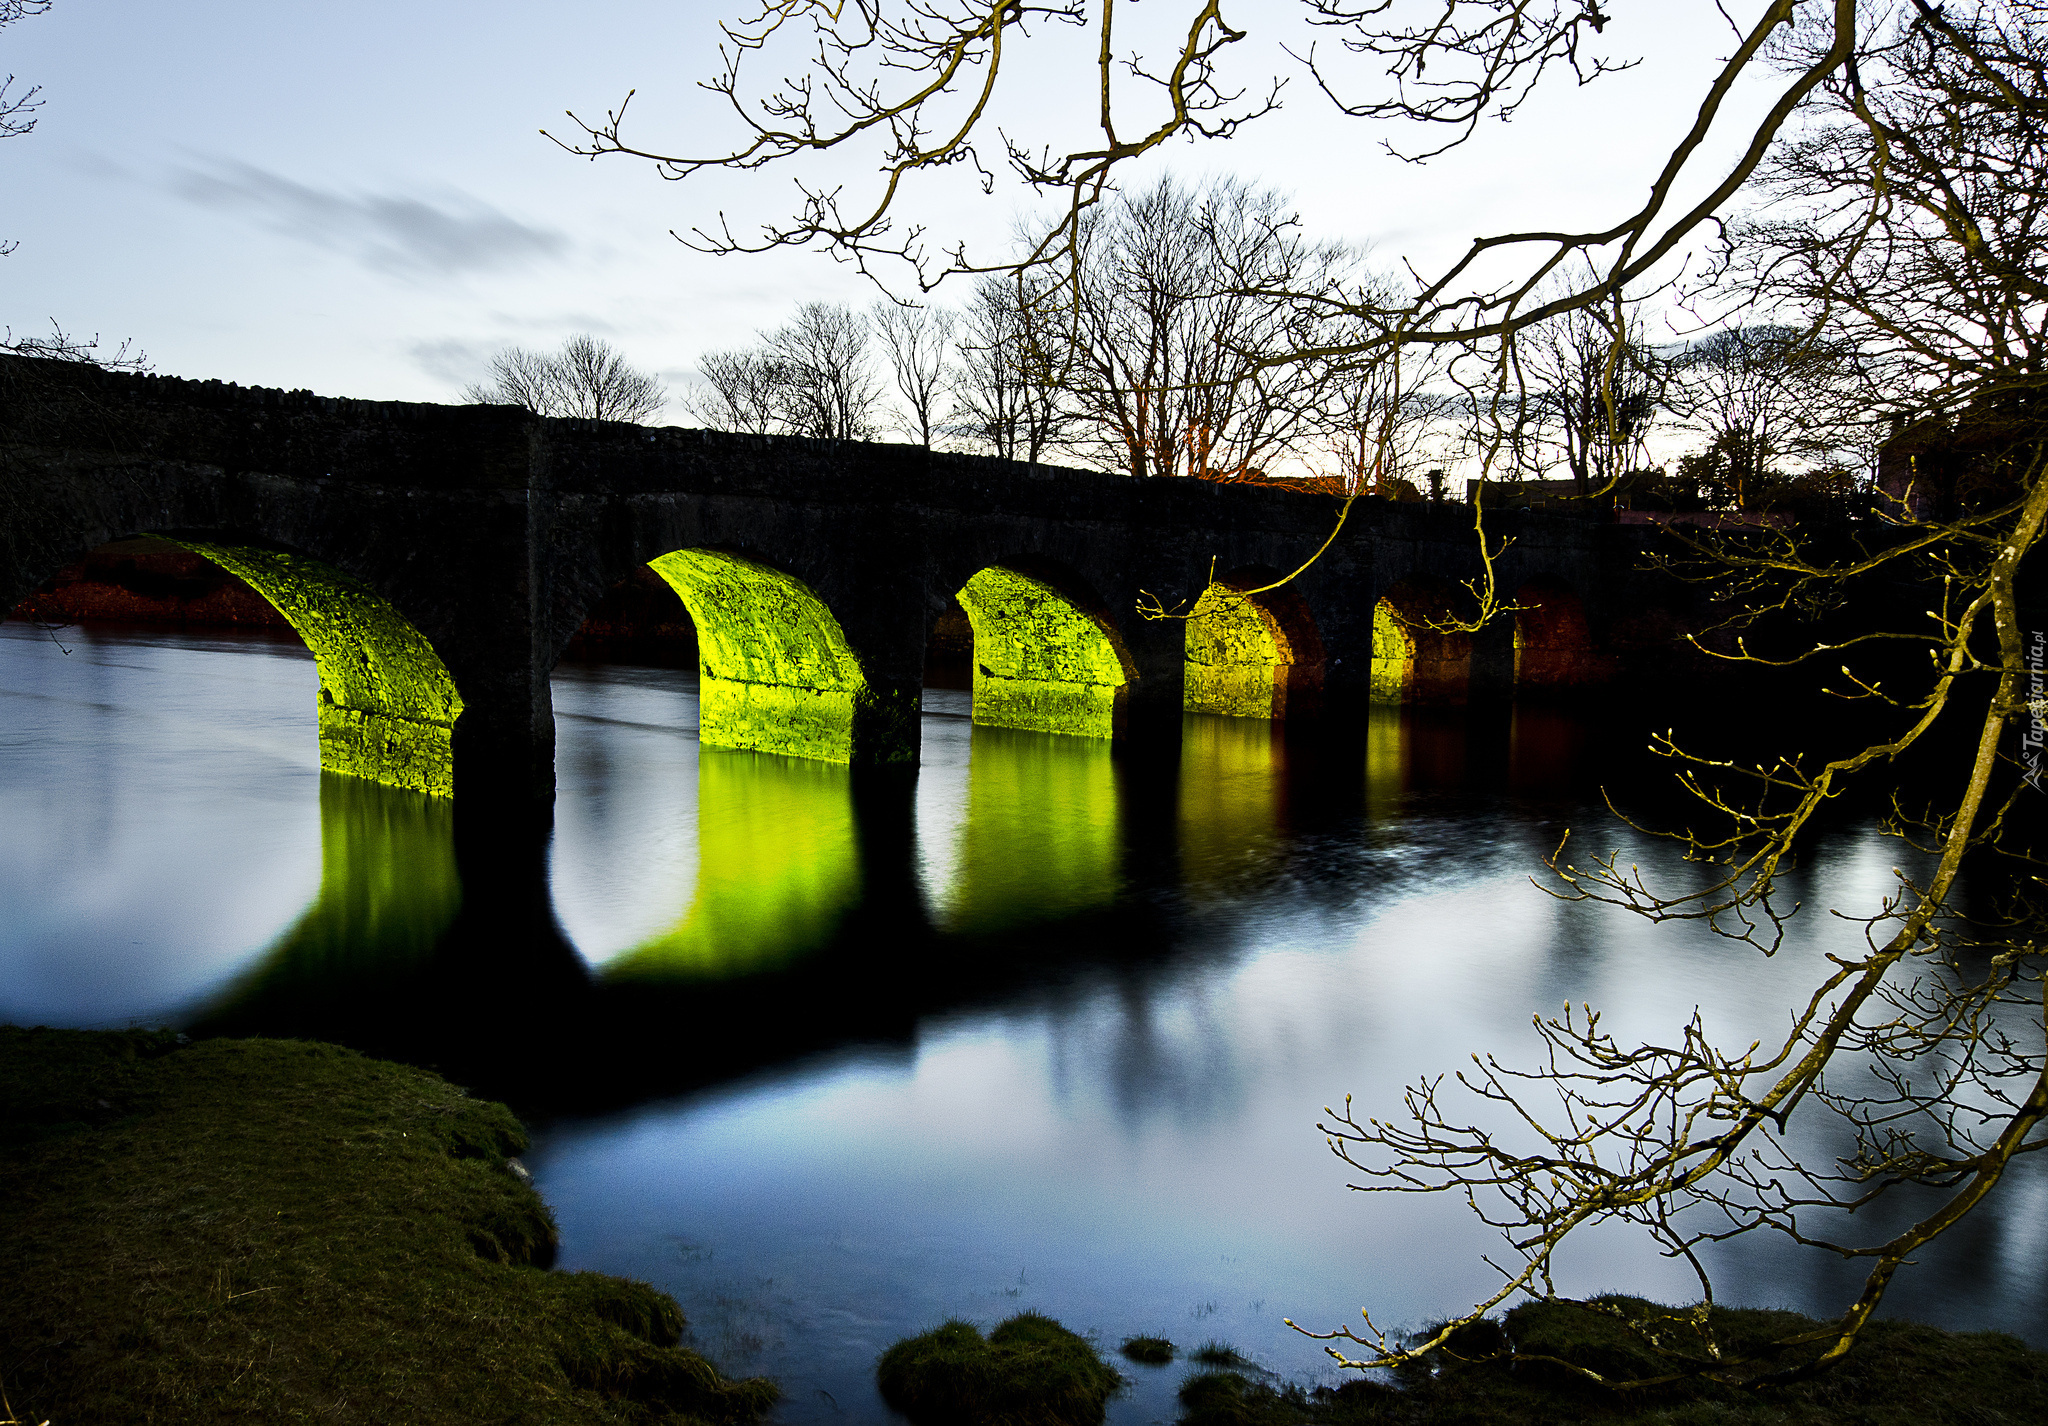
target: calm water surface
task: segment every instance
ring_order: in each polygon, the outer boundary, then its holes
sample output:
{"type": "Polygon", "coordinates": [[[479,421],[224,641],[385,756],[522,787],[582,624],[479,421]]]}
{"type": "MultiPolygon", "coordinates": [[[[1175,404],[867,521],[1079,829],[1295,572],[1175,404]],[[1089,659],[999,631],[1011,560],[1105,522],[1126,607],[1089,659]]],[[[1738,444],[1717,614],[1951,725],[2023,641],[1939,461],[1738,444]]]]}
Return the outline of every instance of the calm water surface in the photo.
{"type": "MultiPolygon", "coordinates": [[[[1466,721],[1388,713],[1314,742],[1247,721],[1190,717],[1178,760],[1117,756],[1089,741],[972,727],[965,693],[931,690],[917,777],[867,779],[821,764],[697,747],[693,678],[662,670],[578,667],[557,674],[559,797],[551,830],[466,825],[450,806],[318,772],[311,658],[292,641],[110,630],[45,632],[0,624],[0,1020],[314,1033],[432,1064],[539,1117],[530,1165],[562,1224],[563,1265],[645,1277],[679,1298],[700,1348],[730,1371],[779,1377],[787,1422],[891,1420],[872,1389],[872,1361],[890,1342],[956,1314],[984,1324],[1032,1307],[1113,1343],[1135,1332],[1230,1343],[1282,1376],[1332,1379],[1319,1347],[1282,1324],[1419,1323],[1485,1292],[1493,1239],[1457,1201],[1356,1194],[1314,1127],[1328,1103],[1395,1109],[1402,1084],[1489,1050],[1528,1063],[1531,1014],[1590,999],[1622,1037],[1668,1035],[1698,1006],[1723,1041],[1775,1032],[1823,953],[1855,929],[1805,914],[1777,959],[1546,895],[1528,878],[1568,825],[1676,884],[1687,869],[1598,809],[1599,781],[1640,775],[1615,727],[1540,709],[1466,721]]],[[[2048,1346],[2048,1180],[2031,1171],[1902,1280],[1891,1306],[1950,1326],[2006,1328],[2048,1346]]],[[[1831,1311],[1851,1280],[1837,1266],[1770,1247],[1723,1258],[1725,1299],[1831,1311]]],[[[1830,835],[1797,891],[1811,905],[1871,906],[1886,887],[1897,846],[1851,828],[1830,835]]],[[[1577,1250],[1560,1285],[1686,1299],[1692,1283],[1632,1235],[1615,1232],[1577,1250]]],[[[1178,1367],[1137,1368],[1112,1422],[1170,1421],[1178,1367]]]]}

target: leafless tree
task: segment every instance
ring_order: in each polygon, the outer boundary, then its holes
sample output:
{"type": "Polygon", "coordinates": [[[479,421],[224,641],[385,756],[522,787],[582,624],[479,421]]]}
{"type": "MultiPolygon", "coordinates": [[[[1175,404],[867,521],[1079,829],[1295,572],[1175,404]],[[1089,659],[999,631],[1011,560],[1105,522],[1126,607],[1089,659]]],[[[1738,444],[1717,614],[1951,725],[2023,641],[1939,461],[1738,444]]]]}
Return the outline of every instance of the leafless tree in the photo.
{"type": "Polygon", "coordinates": [[[1855,374],[1853,354],[1812,332],[1787,325],[1761,324],[1724,329],[1689,344],[1669,357],[1671,407],[1682,423],[1705,439],[1704,449],[1687,460],[1687,467],[1710,492],[1714,503],[1747,511],[1767,510],[1797,487],[1797,476],[1812,467],[1829,474],[1842,468],[1843,447],[1855,438],[1844,430],[1861,413],[1863,392],[1855,374]]]}
{"type": "Polygon", "coordinates": [[[765,350],[782,365],[786,377],[782,389],[782,421],[791,434],[823,439],[871,440],[877,432],[877,411],[883,395],[868,360],[869,327],[866,319],[847,305],[814,301],[803,304],[792,321],[765,336],[765,350]]]}
{"type": "Polygon", "coordinates": [[[902,404],[901,431],[916,443],[929,449],[944,424],[953,372],[951,353],[957,317],[950,309],[931,305],[909,306],[885,299],[874,305],[872,327],[880,335],[902,404]]]}
{"type": "Polygon", "coordinates": [[[1330,478],[1345,494],[1366,493],[1387,498],[1411,499],[1429,484],[1425,471],[1446,465],[1449,452],[1468,436],[1470,403],[1440,384],[1445,374],[1426,351],[1408,360],[1338,361],[1327,366],[1315,380],[1319,402],[1309,421],[1312,433],[1296,444],[1294,453],[1308,471],[1330,478]]]}
{"type": "MultiPolygon", "coordinates": [[[[0,331],[0,352],[32,357],[85,363],[111,370],[146,372],[153,370],[146,355],[125,338],[113,352],[102,352],[99,336],[79,337],[67,333],[52,317],[50,335],[15,337],[11,328],[0,331]]],[[[36,126],[35,112],[42,106],[40,85],[21,90],[14,89],[16,77],[10,73],[0,81],[0,139],[24,137],[36,126]]],[[[50,8],[50,0],[0,0],[0,30],[22,19],[42,15],[50,8]]],[[[0,258],[10,255],[20,246],[16,240],[0,240],[0,258]]]]}
{"type": "Polygon", "coordinates": [[[516,347],[500,349],[490,360],[490,382],[472,384],[464,389],[463,398],[470,403],[516,405],[540,415],[554,415],[556,371],[554,359],[549,355],[516,347]]]}
{"type": "Polygon", "coordinates": [[[707,389],[686,399],[686,408],[710,429],[761,435],[777,434],[781,428],[783,390],[788,383],[785,363],[762,350],[746,349],[708,353],[700,359],[699,369],[707,389]]]}
{"type": "Polygon", "coordinates": [[[666,401],[666,392],[657,378],[629,367],[620,353],[606,343],[586,334],[569,338],[556,360],[563,414],[584,419],[642,423],[661,410],[666,401]]]}
{"type": "MultiPolygon", "coordinates": [[[[1728,830],[1691,834],[1686,851],[1719,871],[1701,890],[1662,895],[1615,858],[1556,857],[1564,894],[1617,903],[1656,921],[1692,920],[1770,950],[1782,925],[1778,875],[1824,805],[1945,736],[1969,746],[1949,792],[1898,826],[1926,846],[1929,869],[1853,915],[1869,929],[1866,949],[1833,962],[1774,1043],[1722,1048],[1695,1019],[1662,1044],[1629,1045],[1576,1013],[1542,1023],[1546,1063],[1528,1074],[1488,1059],[1465,1077],[1477,1108],[1455,1104],[1456,1083],[1424,1081],[1393,1117],[1334,1115],[1330,1139],[1372,1187],[1466,1196],[1511,1243],[1498,1290],[1416,1341],[1345,1328],[1325,1336],[1346,1366],[1415,1362],[1520,1293],[1563,1301],[1550,1272],[1559,1249],[1600,1223],[1635,1223],[1700,1275],[1701,1307],[1625,1323],[1666,1366],[1623,1382],[1572,1360],[1558,1367],[1613,1386],[1702,1378],[1755,1386],[1826,1368],[1852,1347],[1899,1269],[1995,1190],[2017,1160],[2048,1142],[2048,1034],[2042,998],[2048,915],[2040,903],[2044,707],[2017,590],[2048,519],[2048,3],[2043,0],[1698,0],[1729,23],[1726,54],[1684,109],[1692,118],[1628,211],[1565,228],[1495,233],[1399,292],[1290,290],[1320,321],[1258,353],[1263,369],[1443,347],[1468,364],[1462,390],[1508,395],[1521,335],[1574,313],[1598,314],[1621,349],[1628,303],[1690,252],[1726,234],[1717,283],[1737,326],[1778,321],[1856,354],[1868,412],[1940,428],[1956,490],[1933,520],[1906,514],[1827,546],[1793,529],[1690,535],[1676,572],[1713,582],[1733,617],[1841,606],[1845,590],[1898,573],[1931,589],[1925,622],[1861,630],[1778,658],[1823,661],[1843,695],[1873,701],[1894,724],[1879,742],[1768,762],[1746,774],[1666,748],[1728,830]],[[1716,1240],[1768,1232],[1869,1265],[1863,1289],[1832,1324],[1756,1349],[1717,1338],[1708,1251],[1716,1240]],[[1965,858],[2014,864],[2016,893],[1997,924],[1964,923],[1953,899],[1965,858]],[[1841,1163],[1802,1163],[1784,1151],[1789,1124],[1832,1115],[1855,1144],[1841,1163]],[[1939,1206],[1889,1238],[1859,1239],[1874,1204],[1900,1191],[1934,1195],[1939,1206]],[[1917,681],[1882,677],[1872,658],[1905,645],[1928,655],[1917,681]],[[1535,1136],[1523,1143],[1487,1128],[1492,1113],[1535,1136]]],[[[665,154],[628,140],[624,105],[581,131],[581,152],[650,157],[669,175],[834,157],[833,179],[803,187],[796,214],[743,242],[727,227],[693,234],[709,250],[820,245],[871,272],[899,262],[927,286],[951,271],[1046,268],[1078,292],[1120,170],[1173,138],[1224,138],[1271,107],[1277,84],[1223,81],[1222,56],[1252,32],[1226,21],[1221,0],[1178,0],[1163,51],[1119,45],[1117,0],[986,6],[973,0],[850,0],[834,7],[770,4],[733,26],[718,88],[749,128],[734,148],[665,154]],[[1010,173],[1056,204],[1022,255],[988,259],[930,242],[910,214],[915,194],[959,165],[1010,173]],[[992,117],[1015,85],[1042,86],[1034,58],[1064,25],[1089,31],[1091,134],[1056,144],[992,117]],[[846,180],[864,148],[878,178],[865,192],[846,180]]],[[[1614,68],[1629,0],[1307,0],[1307,17],[1335,42],[1304,52],[1305,74],[1348,117],[1417,160],[1475,139],[1485,118],[1511,116],[1553,76],[1592,83],[1614,68]]],[[[1486,585],[1474,621],[1502,612],[1486,585]]]]}
{"type": "Polygon", "coordinates": [[[1609,308],[1579,308],[1524,331],[1512,345],[1510,371],[1517,399],[1512,403],[1523,464],[1535,474],[1562,467],[1582,497],[1607,491],[1625,473],[1645,464],[1644,441],[1665,398],[1668,368],[1644,335],[1641,315],[1634,304],[1626,304],[1618,327],[1609,308]]]}
{"type": "Polygon", "coordinates": [[[1027,276],[988,275],[979,281],[965,312],[949,428],[967,447],[1003,458],[1035,463],[1062,443],[1074,415],[1051,367],[1048,302],[1043,301],[1043,284],[1027,276]]]}
{"type": "MultiPolygon", "coordinates": [[[[24,136],[34,129],[35,123],[34,113],[40,106],[40,85],[18,91],[14,89],[16,76],[9,74],[0,83],[0,139],[24,136]]],[[[0,0],[0,29],[26,18],[46,13],[49,7],[49,0],[0,0]]]]}
{"type": "MultiPolygon", "coordinates": [[[[1689,856],[1719,870],[1698,892],[1661,894],[1613,856],[1553,861],[1568,896],[1623,906],[1656,921],[1690,920],[1769,952],[1785,929],[1777,879],[1823,806],[1912,753],[1948,746],[1961,767],[1947,796],[1892,826],[1926,853],[1926,871],[1900,876],[1882,905],[1864,909],[1865,950],[1836,956],[1777,1041],[1723,1048],[1696,1018],[1661,1046],[1617,1042],[1590,1012],[1542,1021],[1546,1067],[1525,1073],[1486,1059],[1461,1086],[1543,1128],[1525,1147],[1477,1127],[1440,1080],[1411,1088],[1404,1117],[1368,1121],[1346,1110],[1330,1123],[1333,1145],[1375,1188],[1456,1190],[1482,1202],[1516,1249],[1495,1304],[1522,1290],[1550,1296],[1553,1254],[1590,1223],[1634,1222],[1700,1275],[1702,1307],[1629,1323],[1667,1364],[1649,1379],[1766,1384],[1823,1369],[1849,1351],[1900,1269],[1997,1189],[2020,1157],[2048,1145],[2048,1035],[2043,998],[2048,909],[2040,893],[2047,710],[2040,693],[2048,640],[2023,619],[2020,576],[2048,529],[2048,257],[2048,7],[2035,0],[1983,0],[1938,10],[1917,4],[1857,41],[1856,59],[1814,90],[1793,133],[1758,164],[1755,214],[1732,225],[1718,292],[1732,312],[1775,311],[1786,324],[1708,346],[1724,368],[1775,390],[1802,350],[1830,353],[1827,381],[1861,389],[1851,409],[1874,427],[1905,413],[1935,430],[1927,477],[1949,485],[1933,519],[1901,512],[1845,541],[1809,541],[1797,528],[1687,537],[1673,572],[1711,584],[1737,624],[1764,612],[1828,610],[1877,579],[1912,580],[1929,591],[1927,616],[1776,651],[1739,644],[1735,662],[1817,663],[1840,695],[1885,709],[1892,731],[1875,742],[1736,768],[1662,744],[1724,828],[1683,838],[1689,856]],[[1862,1292],[1825,1328],[1755,1351],[1732,1350],[1712,1329],[1712,1244],[1769,1232],[1867,1266],[1862,1292]],[[1965,918],[1954,896],[1965,863],[2013,888],[1992,914],[1965,918]],[[1818,1163],[1787,1148],[1793,1124],[1829,1120],[1851,1147],[1818,1163]],[[1933,1195],[1899,1231],[1859,1235],[1880,1203],[1904,1192],[1933,1195]],[[1923,675],[1885,656],[1900,647],[1924,652],[1923,675]]],[[[1835,45],[1850,15],[1813,10],[1781,40],[1775,62],[1802,73],[1835,45]]],[[[1748,412],[1739,382],[1723,420],[1753,467],[1771,455],[1772,423],[1748,412]]],[[[1334,1336],[1368,1347],[1360,1360],[1397,1360],[1410,1350],[1371,1330],[1334,1336]]]]}
{"type": "Polygon", "coordinates": [[[875,436],[882,393],[868,360],[869,322],[849,306],[815,301],[801,305],[792,321],[762,335],[759,347],[707,354],[699,366],[709,391],[692,400],[692,412],[713,428],[824,439],[869,440],[875,436]]]}
{"type": "Polygon", "coordinates": [[[101,340],[97,333],[90,337],[75,336],[63,330],[53,319],[48,336],[15,337],[10,327],[0,332],[0,351],[35,358],[83,363],[108,370],[147,373],[155,370],[144,351],[134,347],[131,339],[124,339],[111,352],[101,351],[101,340]]]}
{"type": "Polygon", "coordinates": [[[1319,299],[1332,300],[1354,265],[1351,255],[1337,245],[1309,243],[1277,194],[1228,178],[1192,192],[1167,175],[1137,194],[1123,195],[1086,216],[1079,239],[1074,283],[1047,291],[1046,303],[1072,298],[1063,314],[1045,314],[1049,338],[1066,343],[1052,363],[1076,410],[1079,448],[1099,464],[1138,476],[1230,476],[1254,473],[1279,460],[1312,431],[1326,367],[1316,362],[1269,366],[1265,353],[1307,347],[1328,336],[1319,299]]]}
{"type": "Polygon", "coordinates": [[[538,353],[516,347],[503,349],[492,357],[489,383],[474,384],[464,389],[463,398],[472,403],[518,405],[540,416],[642,423],[662,409],[667,396],[659,380],[631,367],[614,347],[590,335],[579,335],[568,339],[558,353],[538,353]]]}

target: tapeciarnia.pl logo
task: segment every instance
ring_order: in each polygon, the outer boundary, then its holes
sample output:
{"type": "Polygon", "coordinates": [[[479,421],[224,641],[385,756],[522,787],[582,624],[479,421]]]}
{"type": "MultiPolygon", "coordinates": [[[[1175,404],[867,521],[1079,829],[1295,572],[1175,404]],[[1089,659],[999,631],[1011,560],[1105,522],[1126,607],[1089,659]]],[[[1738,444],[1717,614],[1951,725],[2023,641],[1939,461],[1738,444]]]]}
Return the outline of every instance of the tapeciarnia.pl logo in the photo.
{"type": "Polygon", "coordinates": [[[2048,743],[2048,631],[2034,630],[2027,651],[2029,718],[2023,728],[2021,740],[2025,782],[2038,792],[2044,791],[2044,776],[2048,776],[2048,766],[2044,766],[2044,743],[2048,743]]]}

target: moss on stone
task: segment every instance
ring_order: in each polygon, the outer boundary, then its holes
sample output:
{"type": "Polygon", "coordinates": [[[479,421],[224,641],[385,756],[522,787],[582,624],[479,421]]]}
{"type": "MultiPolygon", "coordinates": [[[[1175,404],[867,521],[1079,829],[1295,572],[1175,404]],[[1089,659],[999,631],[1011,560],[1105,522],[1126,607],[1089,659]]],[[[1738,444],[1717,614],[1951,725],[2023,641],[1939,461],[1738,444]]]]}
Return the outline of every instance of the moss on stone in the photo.
{"type": "Polygon", "coordinates": [[[1241,718],[1270,719],[1284,711],[1287,682],[1294,658],[1284,633],[1270,612],[1236,589],[1213,583],[1204,592],[1186,623],[1185,710],[1241,718]]]}
{"type": "MultiPolygon", "coordinates": [[[[2002,1333],[1950,1333],[1907,1322],[1875,1321],[1843,1361],[1822,1376],[1777,1387],[1746,1389],[1699,1380],[1650,1391],[1614,1392],[1535,1357],[1556,1357],[1618,1376],[1670,1370],[1611,1316],[1561,1304],[1529,1303],[1497,1320],[1473,1324],[1439,1354],[1399,1374],[1398,1385],[1360,1377],[1335,1387],[1302,1388],[1247,1368],[1198,1374],[1181,1387],[1181,1426],[1570,1426],[1593,1422],[1625,1426],[2014,1426],[2048,1419],[2048,1355],[2002,1333]]],[[[1788,1311],[1715,1308],[1712,1319],[1724,1350],[1744,1351],[1822,1325],[1788,1311]]],[[[1601,1303],[1628,1318],[1670,1320],[1671,1310],[1631,1297],[1609,1297],[1601,1303]]],[[[1818,1344],[1785,1350],[1779,1361],[1788,1367],[1819,1352],[1818,1344]]]]}
{"type": "Polygon", "coordinates": [[[994,565],[977,573],[956,595],[972,626],[974,642],[973,719],[978,724],[1107,739],[1120,735],[1125,695],[1132,676],[1128,661],[1104,623],[1044,581],[994,565]]]}
{"type": "Polygon", "coordinates": [[[543,1272],[554,1251],[554,1226],[545,1204],[505,1163],[526,1137],[505,1106],[470,1099],[437,1076],[317,1043],[221,1039],[182,1046],[168,1033],[0,1029],[0,1283],[0,1384],[21,1421],[269,1423],[295,1420],[436,1423],[735,1423],[756,1420],[778,1395],[771,1382],[729,1382],[677,1343],[684,1324],[673,1303],[645,1285],[595,1274],[543,1272]]]}
{"type": "Polygon", "coordinates": [[[396,607],[364,583],[321,561],[283,551],[210,542],[176,541],[244,580],[284,616],[315,656],[319,679],[319,732],[322,769],[445,797],[453,793],[452,730],[464,704],[440,656],[396,607]]]}
{"type": "MultiPolygon", "coordinates": [[[[648,563],[680,596],[696,627],[700,656],[700,744],[766,752],[833,762],[900,761],[914,757],[914,746],[897,737],[897,747],[856,748],[863,721],[857,712],[878,700],[836,617],[811,590],[793,576],[728,552],[692,548],[663,555],[648,563]]],[[[890,718],[871,720],[880,729],[894,726],[890,718]]]]}
{"type": "Polygon", "coordinates": [[[1415,641],[1391,601],[1383,598],[1374,607],[1373,644],[1370,695],[1374,701],[1399,703],[1410,696],[1414,677],[1415,641]]]}

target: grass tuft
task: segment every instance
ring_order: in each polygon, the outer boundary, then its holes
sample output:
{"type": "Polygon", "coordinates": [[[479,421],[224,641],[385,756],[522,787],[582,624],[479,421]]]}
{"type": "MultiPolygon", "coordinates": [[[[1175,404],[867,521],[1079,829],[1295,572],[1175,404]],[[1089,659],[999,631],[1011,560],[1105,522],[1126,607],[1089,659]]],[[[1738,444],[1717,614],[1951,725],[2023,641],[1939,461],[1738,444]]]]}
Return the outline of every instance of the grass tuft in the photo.
{"type": "Polygon", "coordinates": [[[1189,1355],[1192,1360],[1208,1366],[1226,1368],[1243,1368],[1252,1364],[1229,1344],[1216,1340],[1211,1340],[1194,1349],[1189,1355]]]}
{"type": "Polygon", "coordinates": [[[504,1106],[475,1100],[431,1074],[305,1041],[214,1040],[187,1045],[155,1032],[89,1033],[0,1027],[0,1279],[16,1287],[0,1297],[0,1381],[21,1421],[260,1424],[305,1419],[445,1426],[481,1422],[735,1425],[758,1420],[778,1395],[772,1382],[727,1380],[680,1344],[686,1324],[673,1302],[647,1285],[595,1274],[550,1272],[556,1232],[546,1205],[505,1163],[527,1143],[523,1128],[504,1106]]]}
{"type": "Polygon", "coordinates": [[[920,1426],[1100,1426],[1108,1400],[1124,1383],[1085,1340],[1044,1315],[1028,1311],[1002,1322],[985,1339],[973,1324],[956,1319],[892,1346],[878,1362],[877,1379],[884,1401],[920,1426]]]}
{"type": "Polygon", "coordinates": [[[1133,1362],[1149,1365],[1163,1365],[1171,1363],[1175,1357],[1176,1349],[1173,1343],[1165,1338],[1149,1336],[1135,1336],[1124,1339],[1120,1348],[1122,1355],[1133,1362]]]}

